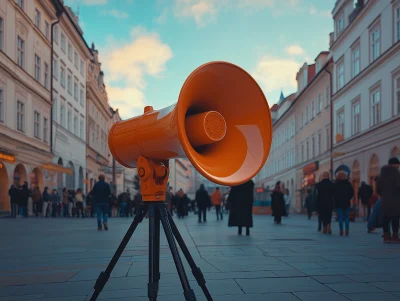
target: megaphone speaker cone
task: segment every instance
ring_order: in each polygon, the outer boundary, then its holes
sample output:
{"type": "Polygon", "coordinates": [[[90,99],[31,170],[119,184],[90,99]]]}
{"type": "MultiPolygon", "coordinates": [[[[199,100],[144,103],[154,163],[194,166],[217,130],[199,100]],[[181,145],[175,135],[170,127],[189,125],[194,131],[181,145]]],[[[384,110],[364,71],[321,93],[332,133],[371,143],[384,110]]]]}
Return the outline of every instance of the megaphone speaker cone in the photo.
{"type": "Polygon", "coordinates": [[[109,132],[109,144],[112,154],[120,164],[129,167],[136,167],[136,158],[141,155],[154,160],[163,160],[181,157],[187,157],[197,170],[204,176],[215,183],[222,185],[234,186],[246,182],[255,176],[264,165],[268,157],[271,145],[272,135],[272,121],[268,103],[261,89],[256,82],[246,71],[235,65],[224,62],[212,62],[201,66],[191,73],[183,85],[176,105],[157,111],[147,108],[145,113],[141,116],[116,123],[109,132]]]}

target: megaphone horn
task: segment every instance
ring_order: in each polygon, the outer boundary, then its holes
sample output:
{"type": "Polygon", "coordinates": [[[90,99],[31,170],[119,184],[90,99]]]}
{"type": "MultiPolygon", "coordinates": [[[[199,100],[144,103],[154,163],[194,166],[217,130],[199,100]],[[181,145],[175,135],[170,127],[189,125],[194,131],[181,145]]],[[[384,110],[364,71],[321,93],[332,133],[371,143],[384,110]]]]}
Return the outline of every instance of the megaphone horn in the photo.
{"type": "Polygon", "coordinates": [[[225,62],[210,62],[199,67],[190,74],[183,86],[176,104],[160,110],[154,110],[151,106],[145,107],[143,115],[115,123],[110,130],[108,141],[111,152],[117,162],[126,167],[131,168],[137,167],[137,160],[141,156],[154,161],[164,161],[175,158],[187,157],[193,165],[204,177],[217,184],[231,186],[242,184],[255,176],[264,165],[268,157],[271,145],[272,135],[272,121],[268,103],[261,89],[256,82],[246,71],[235,65],[225,62]]]}

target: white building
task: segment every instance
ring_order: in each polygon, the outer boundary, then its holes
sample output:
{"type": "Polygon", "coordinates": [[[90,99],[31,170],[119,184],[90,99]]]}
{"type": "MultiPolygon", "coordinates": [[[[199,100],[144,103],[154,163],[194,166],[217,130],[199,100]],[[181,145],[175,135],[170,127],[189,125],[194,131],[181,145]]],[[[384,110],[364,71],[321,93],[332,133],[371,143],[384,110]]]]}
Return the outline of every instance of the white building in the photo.
{"type": "Polygon", "coordinates": [[[336,2],[333,14],[335,27],[334,32],[331,36],[331,50],[334,62],[333,91],[332,99],[334,107],[334,169],[342,165],[346,166],[352,171],[350,176],[356,191],[362,180],[374,185],[374,179],[379,173],[381,167],[386,164],[390,156],[399,156],[400,142],[400,1],[382,0],[357,1],[357,5],[355,9],[351,0],[341,0],[336,2]]]}
{"type": "Polygon", "coordinates": [[[54,27],[53,34],[53,45],[54,49],[53,66],[53,149],[54,155],[53,162],[73,170],[71,174],[64,175],[60,175],[57,181],[57,185],[60,189],[66,186],[69,189],[85,188],[84,179],[86,167],[86,126],[85,122],[86,114],[86,74],[87,62],[91,55],[90,51],[85,41],[82,36],[83,33],[78,24],[78,20],[69,7],[65,7],[63,12],[59,18],[60,22],[54,27]]]}

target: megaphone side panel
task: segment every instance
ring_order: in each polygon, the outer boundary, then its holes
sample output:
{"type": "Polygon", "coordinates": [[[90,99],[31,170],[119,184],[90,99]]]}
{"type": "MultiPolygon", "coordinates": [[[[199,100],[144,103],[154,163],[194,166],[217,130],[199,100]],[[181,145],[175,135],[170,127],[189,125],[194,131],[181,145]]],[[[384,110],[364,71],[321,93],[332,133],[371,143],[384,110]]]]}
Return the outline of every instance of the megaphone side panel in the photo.
{"type": "Polygon", "coordinates": [[[208,179],[218,184],[232,186],[241,184],[253,178],[261,169],[267,160],[271,146],[272,134],[272,121],[268,103],[261,89],[256,82],[246,71],[235,65],[224,62],[211,62],[200,67],[193,72],[185,82],[181,90],[176,110],[178,123],[180,125],[184,124],[185,117],[193,113],[199,113],[209,110],[214,110],[220,113],[225,119],[227,127],[226,136],[222,140],[211,145],[195,148],[190,145],[184,126],[178,126],[178,134],[184,150],[188,158],[199,172],[208,179]]]}

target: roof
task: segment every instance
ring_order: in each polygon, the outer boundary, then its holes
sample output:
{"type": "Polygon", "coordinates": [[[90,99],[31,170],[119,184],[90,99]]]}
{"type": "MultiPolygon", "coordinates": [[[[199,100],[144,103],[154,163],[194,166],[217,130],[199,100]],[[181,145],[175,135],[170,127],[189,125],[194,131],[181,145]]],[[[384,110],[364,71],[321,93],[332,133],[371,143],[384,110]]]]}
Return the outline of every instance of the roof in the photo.
{"type": "Polygon", "coordinates": [[[272,111],[277,111],[278,109],[278,104],[274,104],[270,109],[272,111]]]}
{"type": "Polygon", "coordinates": [[[321,51],[317,56],[315,59],[315,61],[322,55],[326,54],[327,55],[331,52],[328,51],[321,51]]]}

